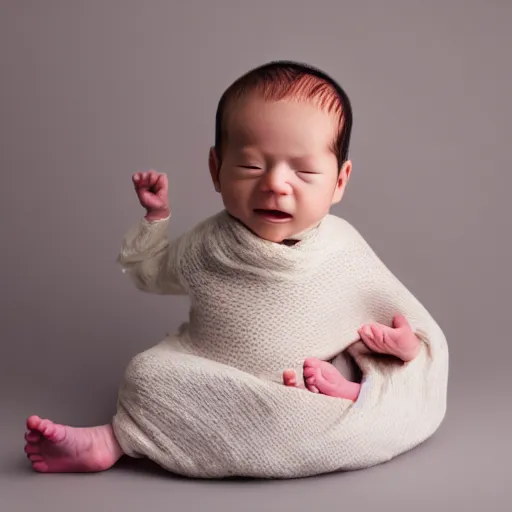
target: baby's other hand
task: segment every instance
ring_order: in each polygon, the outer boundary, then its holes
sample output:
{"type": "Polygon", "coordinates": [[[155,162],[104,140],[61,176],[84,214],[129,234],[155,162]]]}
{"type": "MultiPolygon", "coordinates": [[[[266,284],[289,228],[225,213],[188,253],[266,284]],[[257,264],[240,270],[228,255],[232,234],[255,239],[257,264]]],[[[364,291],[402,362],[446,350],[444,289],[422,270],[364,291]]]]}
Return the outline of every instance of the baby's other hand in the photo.
{"type": "Polygon", "coordinates": [[[167,176],[163,173],[158,173],[154,171],[135,173],[132,178],[136,193],[140,203],[147,213],[146,218],[149,220],[163,219],[169,216],[168,189],[168,183],[167,176]]]}
{"type": "Polygon", "coordinates": [[[382,354],[388,354],[397,357],[405,362],[413,360],[418,354],[420,350],[420,342],[414,333],[407,319],[402,315],[395,315],[393,318],[392,327],[376,323],[376,324],[363,325],[358,331],[361,339],[369,349],[382,354]]]}

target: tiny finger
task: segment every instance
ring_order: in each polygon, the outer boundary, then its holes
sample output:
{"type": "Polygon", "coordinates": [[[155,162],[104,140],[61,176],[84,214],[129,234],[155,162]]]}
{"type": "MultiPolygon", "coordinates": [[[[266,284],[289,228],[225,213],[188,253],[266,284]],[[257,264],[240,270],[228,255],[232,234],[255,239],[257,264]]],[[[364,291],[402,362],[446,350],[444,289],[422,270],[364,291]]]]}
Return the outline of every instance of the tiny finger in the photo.
{"type": "Polygon", "coordinates": [[[366,338],[373,339],[373,334],[371,329],[370,326],[365,324],[366,325],[361,326],[359,333],[360,335],[364,335],[366,338]]]}
{"type": "Polygon", "coordinates": [[[395,333],[387,331],[383,333],[383,342],[386,346],[391,347],[396,345],[397,341],[397,337],[395,333]]]}
{"type": "Polygon", "coordinates": [[[148,175],[148,183],[150,187],[153,187],[159,180],[159,175],[154,171],[150,171],[148,175]]]}
{"type": "Polygon", "coordinates": [[[367,344],[370,343],[371,343],[371,341],[364,331],[362,329],[359,333],[360,336],[363,342],[367,344]]]}
{"type": "Polygon", "coordinates": [[[370,326],[370,328],[372,333],[372,337],[379,342],[382,342],[383,340],[383,330],[378,325],[374,324],[370,326]]]}
{"type": "Polygon", "coordinates": [[[159,174],[157,179],[157,183],[163,187],[167,186],[167,178],[166,174],[162,174],[164,173],[160,174],[159,174]]]}
{"type": "Polygon", "coordinates": [[[402,314],[397,314],[392,318],[393,327],[398,328],[406,328],[410,329],[410,325],[406,317],[402,314]]]}
{"type": "Polygon", "coordinates": [[[367,336],[363,329],[362,331],[361,329],[360,335],[361,339],[365,345],[366,345],[369,350],[374,351],[380,353],[379,347],[379,343],[377,343],[373,337],[367,336]]]}

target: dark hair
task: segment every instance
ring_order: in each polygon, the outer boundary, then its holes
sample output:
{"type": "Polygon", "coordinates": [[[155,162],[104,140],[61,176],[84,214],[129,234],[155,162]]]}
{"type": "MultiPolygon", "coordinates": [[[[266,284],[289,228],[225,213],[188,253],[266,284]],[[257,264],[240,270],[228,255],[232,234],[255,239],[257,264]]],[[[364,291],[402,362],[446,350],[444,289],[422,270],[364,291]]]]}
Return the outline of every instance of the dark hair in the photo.
{"type": "Polygon", "coordinates": [[[324,72],[307,64],[290,61],[272,61],[249,71],[231,84],[221,97],[217,106],[215,132],[215,148],[220,159],[227,132],[225,127],[226,113],[233,102],[255,91],[260,92],[265,99],[272,100],[277,100],[289,97],[300,97],[306,99],[315,99],[320,101],[322,107],[330,111],[336,111],[339,116],[341,128],[333,144],[333,151],[337,155],[339,169],[348,158],[348,154],[352,125],[352,109],[350,101],[346,93],[338,83],[324,72]]]}

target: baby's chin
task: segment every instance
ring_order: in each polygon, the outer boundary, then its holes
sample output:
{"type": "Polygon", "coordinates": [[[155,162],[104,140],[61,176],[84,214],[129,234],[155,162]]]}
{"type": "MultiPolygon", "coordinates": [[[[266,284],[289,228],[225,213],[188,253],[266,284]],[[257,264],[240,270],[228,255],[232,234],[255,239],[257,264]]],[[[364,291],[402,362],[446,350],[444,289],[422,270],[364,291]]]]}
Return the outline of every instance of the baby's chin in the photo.
{"type": "Polygon", "coordinates": [[[279,222],[275,223],[262,221],[258,219],[247,219],[249,220],[239,219],[251,232],[260,238],[267,241],[279,244],[296,239],[300,239],[299,235],[310,229],[319,223],[316,223],[312,226],[303,226],[296,222],[292,217],[288,222],[279,222]]]}
{"type": "Polygon", "coordinates": [[[319,216],[309,216],[308,220],[291,215],[285,219],[281,214],[275,217],[264,214],[254,211],[241,211],[237,208],[231,208],[225,204],[226,211],[234,218],[236,219],[255,235],[260,238],[267,241],[279,244],[289,241],[300,240],[303,234],[319,225],[323,218],[315,218],[319,216]]]}

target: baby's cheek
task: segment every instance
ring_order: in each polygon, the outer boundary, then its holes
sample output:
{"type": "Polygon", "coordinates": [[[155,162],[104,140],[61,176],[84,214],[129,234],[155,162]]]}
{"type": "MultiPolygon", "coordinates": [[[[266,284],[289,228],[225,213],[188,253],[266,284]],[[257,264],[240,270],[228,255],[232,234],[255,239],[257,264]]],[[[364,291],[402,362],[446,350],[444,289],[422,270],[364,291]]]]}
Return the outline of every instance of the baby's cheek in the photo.
{"type": "Polygon", "coordinates": [[[318,193],[313,196],[307,201],[307,209],[316,217],[322,218],[324,216],[329,212],[331,206],[332,200],[332,194],[318,193]]]}

